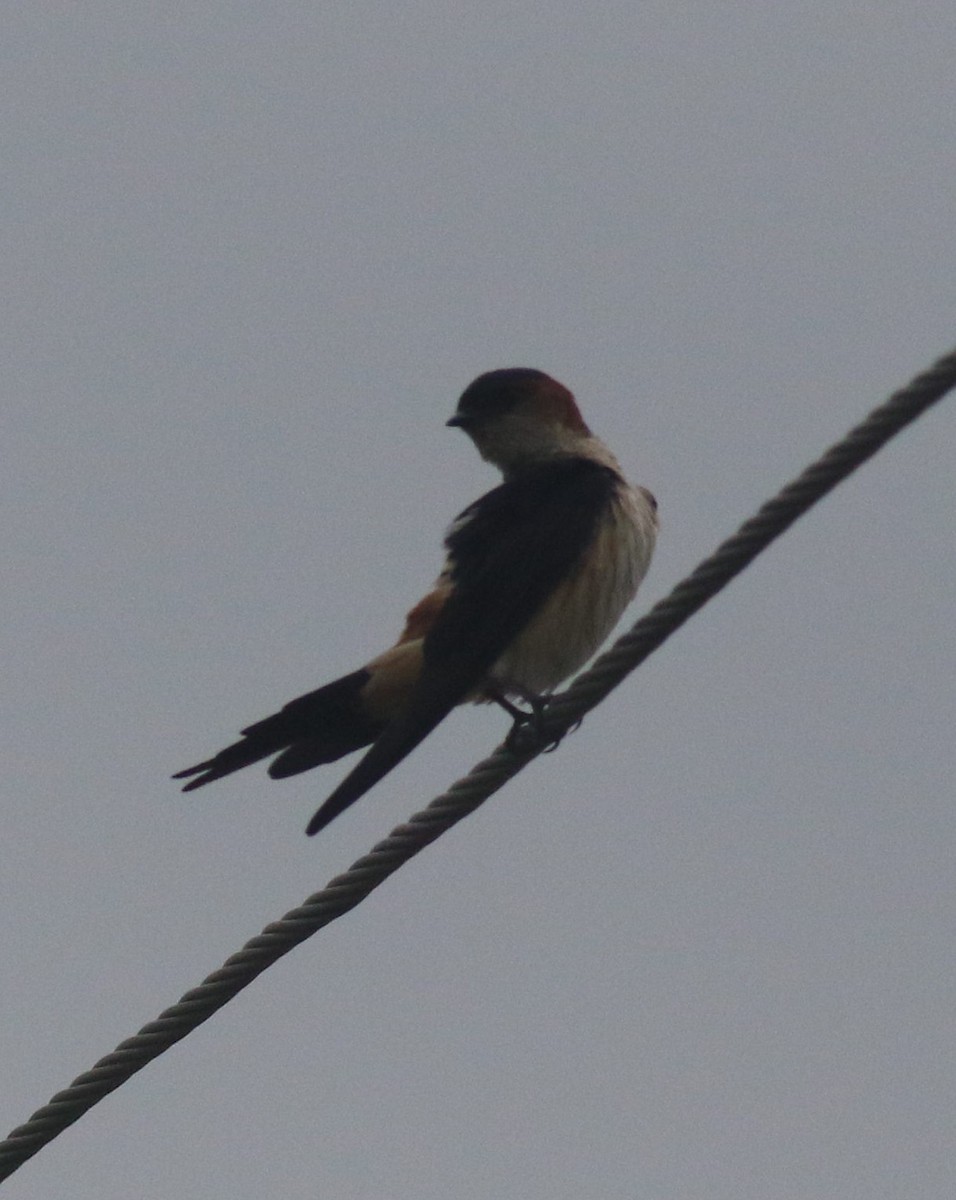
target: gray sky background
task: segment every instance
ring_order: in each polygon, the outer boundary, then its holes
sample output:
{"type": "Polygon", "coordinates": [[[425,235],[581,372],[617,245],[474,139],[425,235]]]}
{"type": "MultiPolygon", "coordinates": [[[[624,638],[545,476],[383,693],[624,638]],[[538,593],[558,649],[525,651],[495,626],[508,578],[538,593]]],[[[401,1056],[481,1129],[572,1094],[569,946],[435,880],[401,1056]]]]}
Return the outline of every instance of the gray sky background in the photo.
{"type": "MultiPolygon", "coordinates": [[[[445,523],[497,479],[445,420],[473,375],[504,364],[539,366],[568,384],[632,476],[659,495],[664,532],[633,620],[794,473],[956,339],[956,10],[951,3],[647,3],[248,5],[11,4],[4,15],[2,554],[3,583],[0,1120],[5,1132],[483,756],[507,729],[499,712],[460,711],[374,793],[313,842],[303,824],[345,770],[340,764],[280,785],[255,770],[187,798],[167,778],[291,697],[354,667],[386,644],[438,566],[445,523]]],[[[653,658],[571,737],[344,919],[273,968],[223,1012],[92,1111],[4,1185],[4,1200],[203,1197],[455,1200],[909,1200],[952,1196],[954,1076],[955,408],[952,400],[916,425],[809,516],[653,658]]]]}

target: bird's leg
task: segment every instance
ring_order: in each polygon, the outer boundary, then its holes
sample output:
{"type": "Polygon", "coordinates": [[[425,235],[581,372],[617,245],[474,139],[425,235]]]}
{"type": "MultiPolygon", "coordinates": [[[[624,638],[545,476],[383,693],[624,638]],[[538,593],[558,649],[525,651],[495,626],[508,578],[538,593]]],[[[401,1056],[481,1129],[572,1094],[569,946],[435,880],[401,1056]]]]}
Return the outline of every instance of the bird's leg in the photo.
{"type": "Polygon", "coordinates": [[[545,696],[512,686],[508,689],[530,706],[531,712],[521,709],[509,701],[503,691],[493,685],[485,688],[485,693],[488,698],[509,713],[516,722],[523,723],[539,719],[545,710],[550,700],[550,696],[545,696]]]}
{"type": "Polygon", "coordinates": [[[528,721],[532,715],[525,712],[512,703],[501,693],[497,689],[489,688],[486,691],[487,698],[499,706],[511,716],[516,725],[524,723],[528,721]]]}
{"type": "Polygon", "coordinates": [[[502,691],[493,686],[486,688],[486,695],[512,717],[514,723],[505,740],[505,744],[510,748],[514,747],[515,740],[520,730],[529,725],[537,732],[540,728],[541,720],[549,702],[549,697],[514,687],[509,689],[518,694],[523,701],[529,705],[531,712],[524,710],[509,701],[502,691]]]}

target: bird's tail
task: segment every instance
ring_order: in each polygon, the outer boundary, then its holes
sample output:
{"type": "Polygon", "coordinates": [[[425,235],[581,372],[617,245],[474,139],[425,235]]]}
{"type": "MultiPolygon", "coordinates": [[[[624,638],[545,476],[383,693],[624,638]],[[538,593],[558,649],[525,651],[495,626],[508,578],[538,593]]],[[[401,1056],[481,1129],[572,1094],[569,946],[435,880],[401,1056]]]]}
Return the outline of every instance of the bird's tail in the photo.
{"type": "Polygon", "coordinates": [[[383,722],[370,717],[363,707],[361,692],[370,679],[369,670],[361,669],[287,703],[279,712],[244,729],[241,740],[223,749],[213,757],[175,774],[174,779],[190,779],[182,791],[191,791],[274,754],[279,754],[268,769],[272,778],[284,778],[335,760],[374,741],[384,728],[383,722]]]}

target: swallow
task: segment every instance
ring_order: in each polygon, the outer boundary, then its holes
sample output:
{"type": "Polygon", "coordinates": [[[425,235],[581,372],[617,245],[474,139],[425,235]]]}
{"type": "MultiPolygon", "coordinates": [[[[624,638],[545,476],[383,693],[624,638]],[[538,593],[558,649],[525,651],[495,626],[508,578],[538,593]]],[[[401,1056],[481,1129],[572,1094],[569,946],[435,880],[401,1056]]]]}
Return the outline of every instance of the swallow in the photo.
{"type": "Polygon", "coordinates": [[[571,391],[535,368],[508,368],[484,373],[467,387],[447,425],[465,431],[483,459],[500,469],[504,481],[461,512],[445,536],[446,561],[432,589],[409,611],[397,643],[363,667],[289,702],[278,712],[243,729],[241,739],[208,759],[175,774],[188,792],[273,755],[268,771],[272,778],[290,777],[365,747],[370,748],[312,817],[306,833],[315,835],[400,763],[458,704],[495,702],[520,723],[540,712],[551,692],[590,658],[612,630],[647,572],[658,529],[656,500],[646,488],[628,485],[613,454],[585,423],[571,391]]]}

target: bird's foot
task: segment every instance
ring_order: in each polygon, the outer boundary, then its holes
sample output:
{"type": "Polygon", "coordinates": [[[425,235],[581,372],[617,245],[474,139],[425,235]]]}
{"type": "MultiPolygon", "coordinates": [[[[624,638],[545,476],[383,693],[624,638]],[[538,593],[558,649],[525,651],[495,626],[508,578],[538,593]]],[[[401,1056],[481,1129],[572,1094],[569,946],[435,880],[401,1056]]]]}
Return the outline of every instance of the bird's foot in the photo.
{"type": "MultiPolygon", "coordinates": [[[[489,692],[489,697],[509,714],[513,720],[513,725],[505,739],[507,749],[516,750],[523,731],[530,730],[533,735],[541,736],[544,715],[550,702],[550,697],[528,692],[522,692],[519,697],[529,706],[529,710],[521,709],[499,692],[489,692]]],[[[544,747],[542,752],[549,753],[557,749],[568,730],[563,732],[553,739],[544,747]]],[[[581,721],[577,721],[571,729],[576,729],[581,721]]]]}
{"type": "Polygon", "coordinates": [[[553,737],[543,749],[541,753],[552,753],[558,748],[568,734],[575,732],[581,725],[583,721],[583,717],[576,719],[569,727],[553,737]]]}

